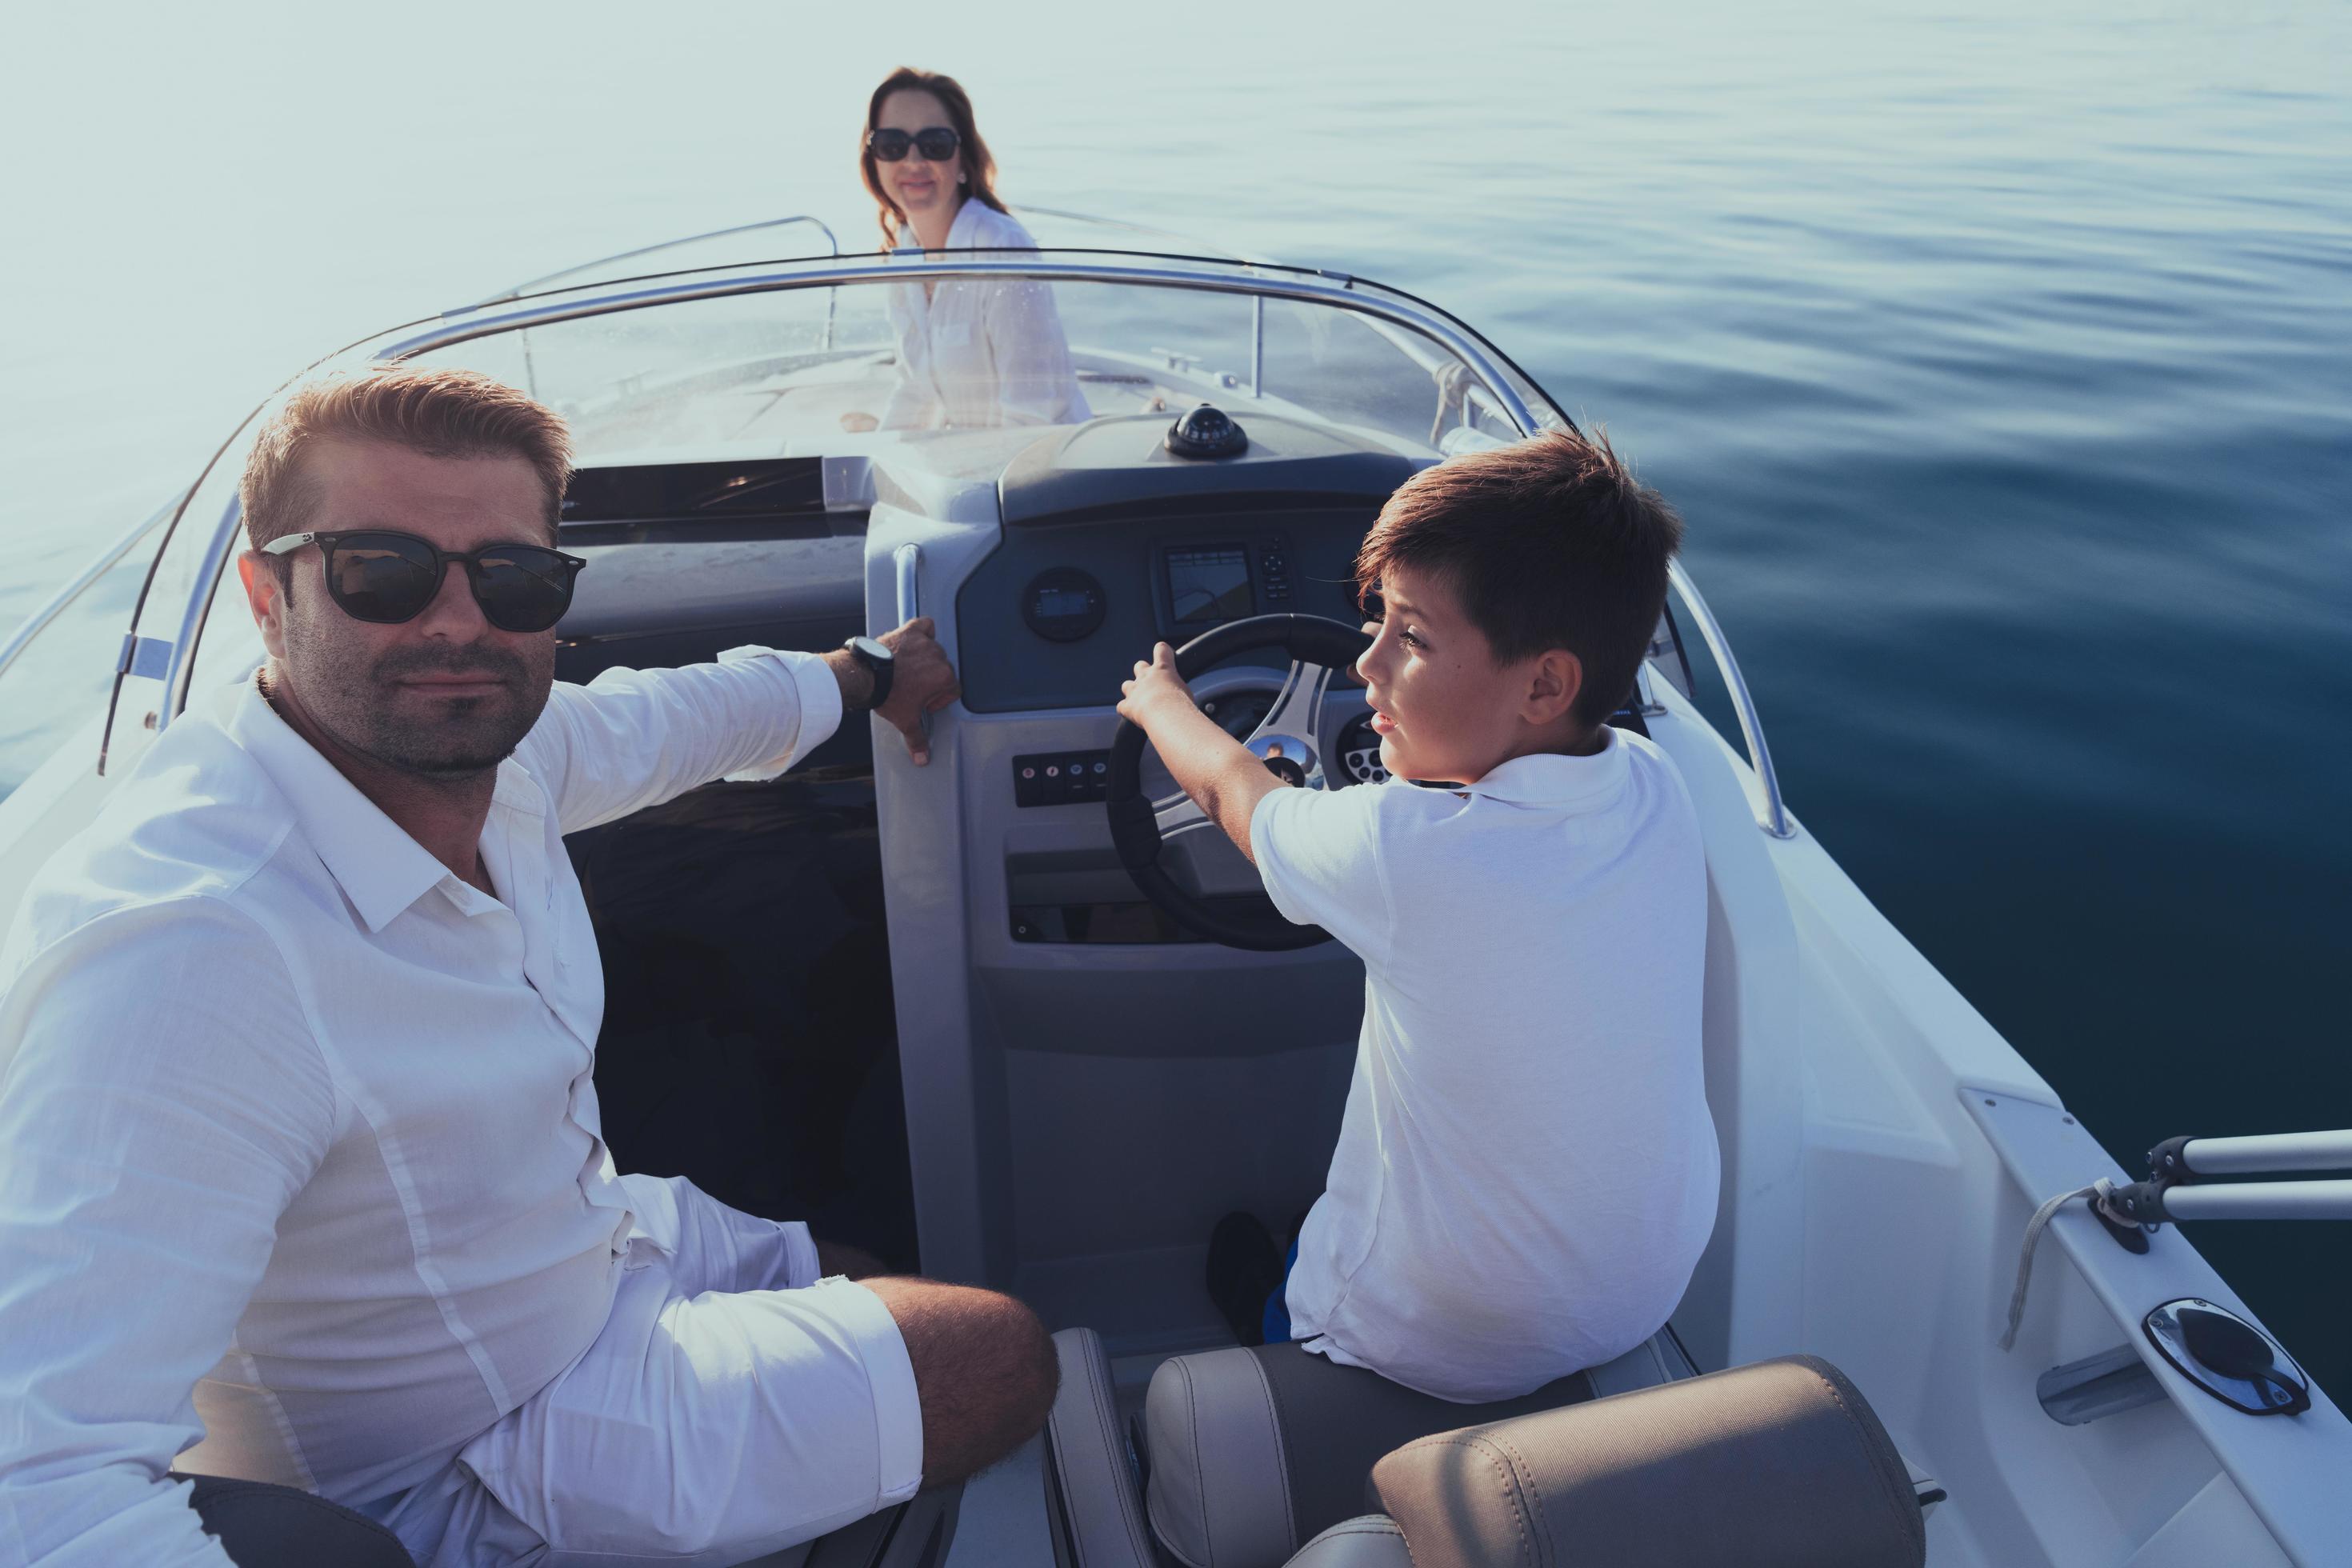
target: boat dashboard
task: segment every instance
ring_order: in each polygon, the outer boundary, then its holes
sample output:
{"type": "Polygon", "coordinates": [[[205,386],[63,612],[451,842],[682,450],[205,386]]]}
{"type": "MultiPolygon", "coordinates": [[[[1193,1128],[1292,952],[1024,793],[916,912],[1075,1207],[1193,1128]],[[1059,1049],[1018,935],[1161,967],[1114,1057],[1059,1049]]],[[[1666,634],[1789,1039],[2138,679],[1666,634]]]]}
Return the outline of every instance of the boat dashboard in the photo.
{"type": "MultiPolygon", "coordinates": [[[[1164,417],[1103,417],[1077,426],[980,443],[1012,451],[993,476],[974,460],[974,435],[908,442],[900,452],[864,458],[827,493],[827,459],[760,458],[584,467],[566,500],[563,542],[591,561],[562,632],[560,674],[580,681],[612,665],[677,664],[748,641],[821,652],[856,633],[896,625],[896,603],[867,603],[871,517],[949,524],[974,559],[950,584],[927,584],[926,611],[951,594],[950,644],[969,715],[1066,715],[1080,721],[1066,756],[1034,753],[1011,775],[1024,807],[1099,800],[1101,728],[1133,663],[1160,639],[1181,646],[1207,630],[1258,615],[1293,613],[1357,622],[1353,556],[1379,505],[1426,459],[1325,427],[1268,416],[1252,419],[1248,450],[1218,462],[1187,461],[1168,450],[1164,417]]],[[[1265,715],[1286,664],[1277,654],[1244,655],[1202,681],[1203,706],[1238,736],[1265,715]]],[[[1379,777],[1376,742],[1351,733],[1333,742],[1349,762],[1341,783],[1379,777]]]]}

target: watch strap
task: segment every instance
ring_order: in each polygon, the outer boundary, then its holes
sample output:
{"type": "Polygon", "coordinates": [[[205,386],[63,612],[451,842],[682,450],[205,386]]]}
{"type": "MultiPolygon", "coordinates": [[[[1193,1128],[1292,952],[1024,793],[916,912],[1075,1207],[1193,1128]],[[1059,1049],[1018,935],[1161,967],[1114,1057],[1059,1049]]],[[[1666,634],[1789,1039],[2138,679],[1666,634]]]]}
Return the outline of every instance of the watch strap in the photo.
{"type": "Polygon", "coordinates": [[[843,645],[854,659],[867,672],[871,684],[871,689],[862,710],[876,711],[887,701],[892,689],[895,672],[895,661],[890,658],[876,658],[861,645],[865,639],[859,637],[852,637],[843,645]]]}

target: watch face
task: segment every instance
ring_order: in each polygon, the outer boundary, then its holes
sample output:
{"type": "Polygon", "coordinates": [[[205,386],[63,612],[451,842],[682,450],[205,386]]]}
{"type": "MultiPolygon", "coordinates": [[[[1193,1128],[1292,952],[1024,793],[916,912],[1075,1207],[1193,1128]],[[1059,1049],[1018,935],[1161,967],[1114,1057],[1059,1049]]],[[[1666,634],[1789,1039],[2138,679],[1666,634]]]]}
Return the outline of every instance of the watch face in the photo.
{"type": "Polygon", "coordinates": [[[892,661],[894,657],[890,650],[877,640],[870,637],[859,636],[851,639],[853,646],[868,658],[886,662],[892,661]]]}

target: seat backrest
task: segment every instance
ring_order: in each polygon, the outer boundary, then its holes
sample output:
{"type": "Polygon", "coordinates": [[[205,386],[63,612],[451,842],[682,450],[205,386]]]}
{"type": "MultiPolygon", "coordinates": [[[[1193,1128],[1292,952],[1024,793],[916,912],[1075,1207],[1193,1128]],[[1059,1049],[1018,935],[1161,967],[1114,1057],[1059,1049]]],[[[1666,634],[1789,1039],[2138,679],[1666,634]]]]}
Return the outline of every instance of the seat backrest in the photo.
{"type": "MultiPolygon", "coordinates": [[[[191,1500],[206,1531],[215,1537],[238,1568],[415,1568],[415,1561],[394,1534],[360,1514],[309,1492],[285,1486],[223,1478],[197,1477],[191,1500]]],[[[743,1568],[938,1568],[947,1558],[959,1512],[961,1486],[940,1487],[823,1537],[762,1557],[743,1568]]]]}
{"type": "Polygon", "coordinates": [[[1925,1527],[1907,1468],[1859,1391],[1833,1366],[1814,1357],[1792,1356],[1413,1441],[1381,1459],[1370,1475],[1380,1508],[1400,1526],[1415,1568],[1486,1568],[1500,1563],[1538,1568],[1604,1563],[1618,1568],[1739,1564],[1741,1568],[1915,1568],[1926,1561],[1925,1527]]]}

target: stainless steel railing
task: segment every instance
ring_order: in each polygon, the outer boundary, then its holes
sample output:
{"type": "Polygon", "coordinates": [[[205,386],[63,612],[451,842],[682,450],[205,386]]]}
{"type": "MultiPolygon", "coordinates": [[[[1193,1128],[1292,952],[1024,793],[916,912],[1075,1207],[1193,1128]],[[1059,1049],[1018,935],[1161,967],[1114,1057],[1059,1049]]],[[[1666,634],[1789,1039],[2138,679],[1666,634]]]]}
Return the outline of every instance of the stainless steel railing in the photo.
{"type": "Polygon", "coordinates": [[[169,519],[184,497],[176,497],[101,551],[96,558],[29,615],[0,646],[0,675],[4,675],[38,635],[127,555],[142,540],[169,519]]]}

